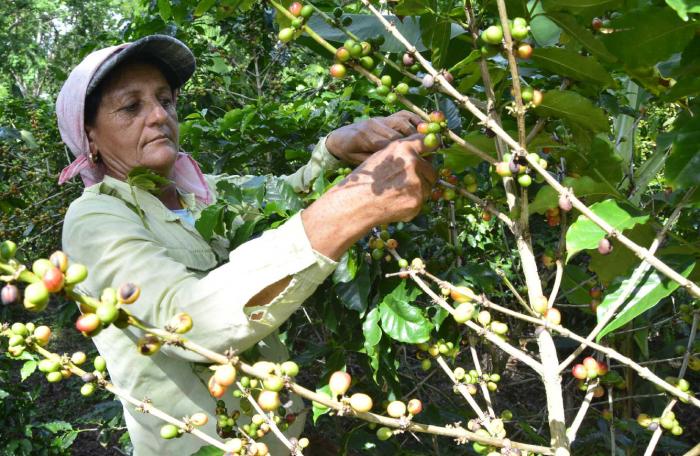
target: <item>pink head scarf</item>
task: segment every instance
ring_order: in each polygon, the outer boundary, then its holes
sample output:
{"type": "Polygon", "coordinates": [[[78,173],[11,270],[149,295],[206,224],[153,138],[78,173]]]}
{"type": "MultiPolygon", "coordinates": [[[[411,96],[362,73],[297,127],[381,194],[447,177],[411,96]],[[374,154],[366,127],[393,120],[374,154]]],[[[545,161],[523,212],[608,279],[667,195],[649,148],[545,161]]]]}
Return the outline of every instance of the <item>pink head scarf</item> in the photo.
{"type": "MultiPolygon", "coordinates": [[[[59,177],[59,184],[63,184],[79,174],[87,187],[103,180],[105,173],[102,164],[94,164],[88,159],[89,145],[84,123],[84,114],[85,100],[91,80],[102,64],[113,59],[118,54],[137,43],[162,41],[169,45],[181,46],[187,49],[185,45],[171,37],[159,36],[150,36],[133,43],[126,43],[98,50],[91,53],[73,70],[64,84],[57,98],[56,107],[59,131],[64,142],[77,159],[63,169],[59,177]]],[[[201,203],[211,204],[212,196],[205,179],[196,161],[184,152],[179,152],[171,176],[179,190],[194,194],[201,203]]]]}

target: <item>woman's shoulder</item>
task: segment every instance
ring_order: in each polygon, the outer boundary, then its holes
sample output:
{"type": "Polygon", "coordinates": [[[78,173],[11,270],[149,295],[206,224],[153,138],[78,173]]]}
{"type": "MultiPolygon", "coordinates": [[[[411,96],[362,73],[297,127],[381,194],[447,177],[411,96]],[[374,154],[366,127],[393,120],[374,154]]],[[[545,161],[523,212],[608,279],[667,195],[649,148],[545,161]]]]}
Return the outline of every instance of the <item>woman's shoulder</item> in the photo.
{"type": "Polygon", "coordinates": [[[64,224],[64,228],[78,222],[103,215],[108,216],[113,216],[128,219],[140,220],[134,208],[130,208],[128,203],[116,196],[104,191],[97,185],[86,188],[81,196],[76,199],[70,204],[65,217],[64,224]]]}

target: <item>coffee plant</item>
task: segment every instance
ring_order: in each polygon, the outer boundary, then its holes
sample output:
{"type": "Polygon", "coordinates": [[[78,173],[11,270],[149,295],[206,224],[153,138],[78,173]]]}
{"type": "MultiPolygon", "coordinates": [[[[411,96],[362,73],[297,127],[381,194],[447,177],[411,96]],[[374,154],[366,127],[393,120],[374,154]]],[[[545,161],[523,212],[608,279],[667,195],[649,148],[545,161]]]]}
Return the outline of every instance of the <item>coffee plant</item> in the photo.
{"type": "MultiPolygon", "coordinates": [[[[274,364],[249,353],[216,353],[185,338],[194,321],[186,314],[176,314],[165,328],[155,328],[130,313],[128,305],[139,298],[138,277],[94,297],[82,294],[78,285],[88,271],[58,251],[31,264],[8,239],[0,247],[2,303],[41,312],[56,295],[80,305],[75,327],[88,338],[108,325],[137,327],[143,333],[134,350],[146,356],[171,343],[195,352],[213,363],[208,389],[215,400],[231,394],[242,399],[240,410],[227,410],[223,402],[181,418],[168,415],[166,406],[131,397],[111,384],[100,356],[87,368],[84,353],[61,354],[50,351],[51,328],[24,320],[3,324],[7,356],[39,370],[50,383],[78,376],[84,397],[102,388],[164,421],[161,438],[202,438],[202,454],[268,454],[260,438],[274,433],[294,455],[314,451],[314,438],[287,438],[282,433],[291,420],[283,406],[288,391],[310,401],[315,426],[339,419],[362,424],[343,428],[338,453],[531,455],[535,454],[695,454],[700,401],[695,396],[700,360],[697,329],[700,318],[698,185],[700,60],[700,10],[692,1],[600,0],[585,3],[566,0],[505,1],[401,0],[397,2],[222,2],[201,0],[148,4],[149,14],[133,21],[125,36],[157,32],[170,23],[203,60],[203,73],[235,96],[212,113],[204,109],[216,94],[210,81],[194,82],[195,95],[185,101],[182,141],[210,171],[246,174],[286,173],[307,156],[301,145],[342,123],[406,109],[424,118],[417,128],[441,177],[421,215],[412,221],[377,227],[342,257],[334,274],[286,325],[284,335],[295,359],[274,364]],[[251,55],[228,55],[220,50],[235,30],[255,39],[251,55]],[[286,74],[280,67],[299,58],[308,63],[296,74],[286,74]],[[293,93],[275,104],[261,102],[273,91],[293,93]],[[218,439],[197,429],[216,419],[218,439]],[[256,19],[237,23],[233,17],[247,14],[256,19]]],[[[297,195],[280,179],[267,175],[219,185],[219,200],[205,210],[195,226],[206,240],[227,239],[233,248],[261,231],[276,226],[334,186],[353,179],[351,168],[341,168],[318,178],[309,192],[297,195]]]]}

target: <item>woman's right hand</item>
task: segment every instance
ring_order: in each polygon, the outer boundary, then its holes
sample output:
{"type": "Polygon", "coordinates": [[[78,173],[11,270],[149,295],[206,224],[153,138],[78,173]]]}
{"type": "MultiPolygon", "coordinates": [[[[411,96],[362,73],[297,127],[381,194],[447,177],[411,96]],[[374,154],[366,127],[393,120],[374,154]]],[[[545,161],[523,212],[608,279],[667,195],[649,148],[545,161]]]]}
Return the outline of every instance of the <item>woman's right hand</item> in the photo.
{"type": "Polygon", "coordinates": [[[429,149],[422,142],[422,135],[415,135],[390,143],[386,148],[372,155],[343,180],[306,209],[302,215],[305,229],[313,248],[317,251],[336,260],[355,242],[369,231],[372,227],[392,222],[409,220],[417,215],[437,179],[437,175],[430,163],[420,156],[429,149]]]}

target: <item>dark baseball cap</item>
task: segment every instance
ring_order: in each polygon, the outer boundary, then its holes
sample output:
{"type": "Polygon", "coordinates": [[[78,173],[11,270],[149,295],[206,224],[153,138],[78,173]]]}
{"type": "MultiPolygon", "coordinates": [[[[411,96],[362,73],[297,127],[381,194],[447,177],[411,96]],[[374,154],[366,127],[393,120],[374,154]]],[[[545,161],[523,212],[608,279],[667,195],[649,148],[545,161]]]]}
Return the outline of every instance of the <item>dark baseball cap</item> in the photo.
{"type": "Polygon", "coordinates": [[[138,57],[148,61],[152,59],[153,63],[163,69],[169,82],[173,85],[172,90],[180,87],[192,76],[196,67],[194,55],[184,43],[173,37],[166,35],[150,35],[124,45],[103,61],[93,75],[87,88],[87,94],[91,93],[107,76],[113,69],[123,62],[138,57]]]}

